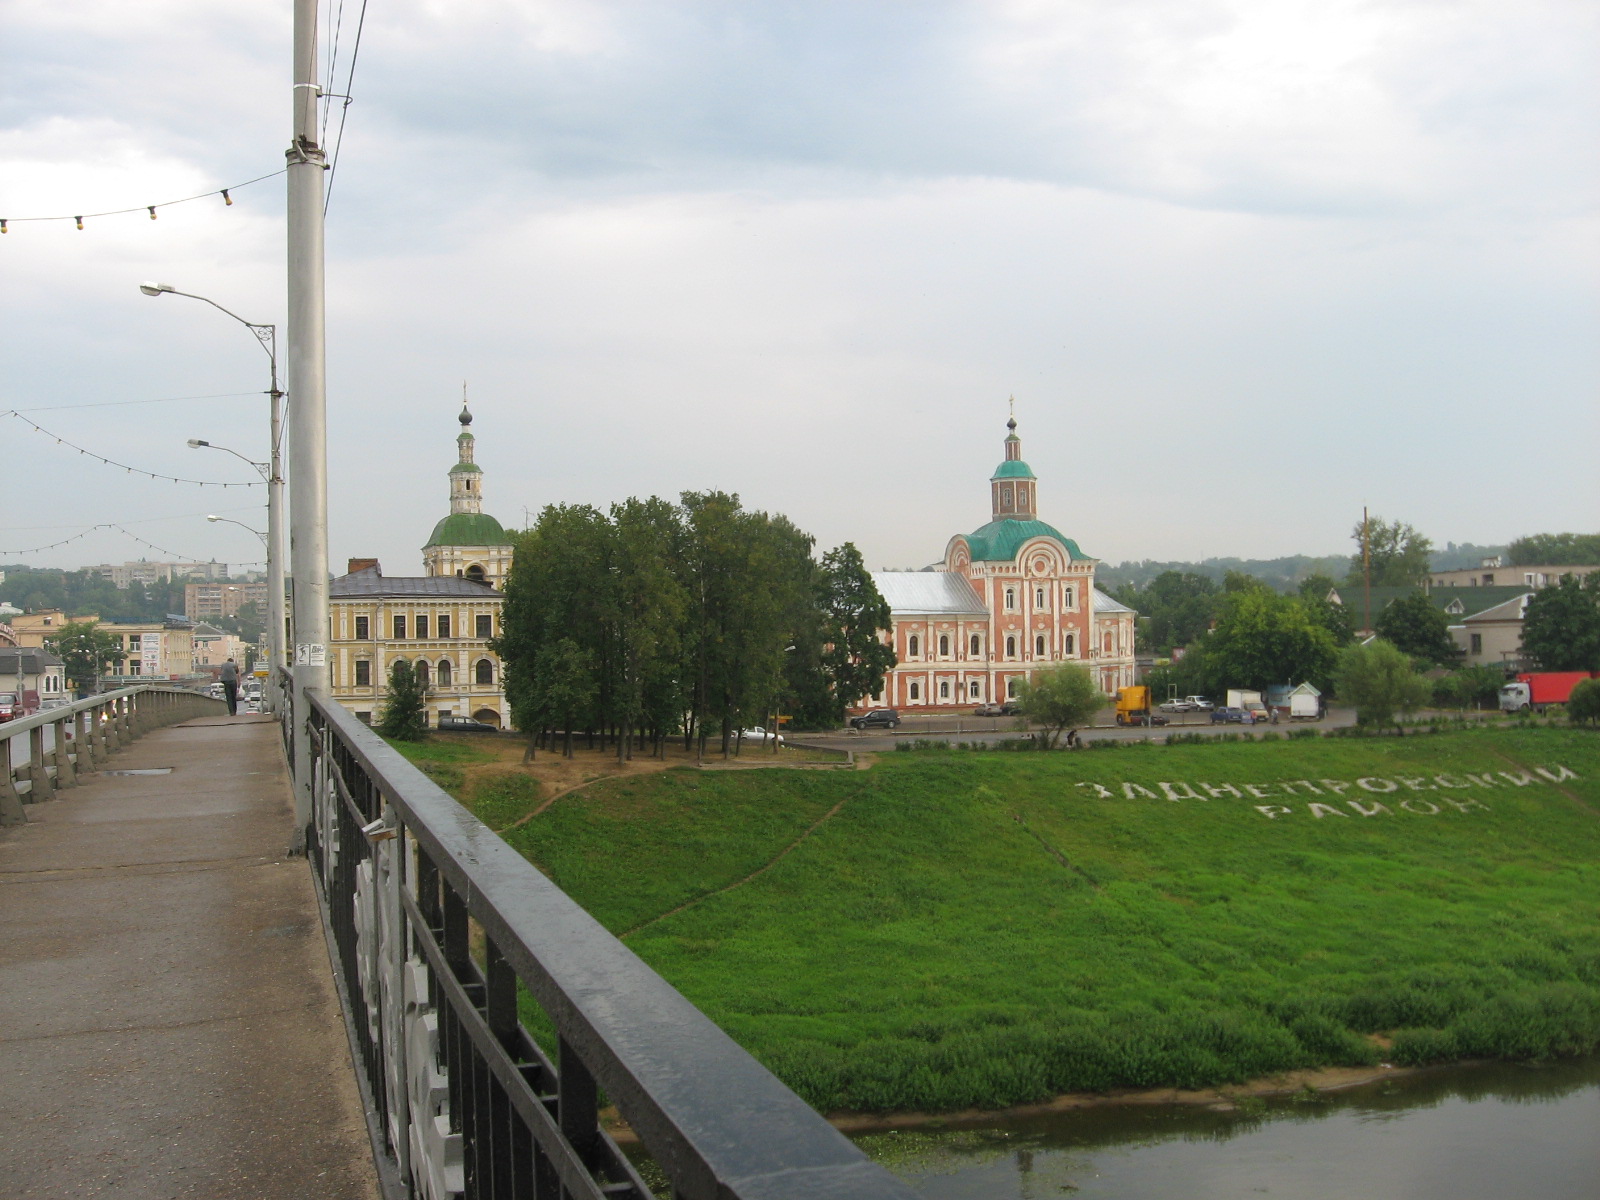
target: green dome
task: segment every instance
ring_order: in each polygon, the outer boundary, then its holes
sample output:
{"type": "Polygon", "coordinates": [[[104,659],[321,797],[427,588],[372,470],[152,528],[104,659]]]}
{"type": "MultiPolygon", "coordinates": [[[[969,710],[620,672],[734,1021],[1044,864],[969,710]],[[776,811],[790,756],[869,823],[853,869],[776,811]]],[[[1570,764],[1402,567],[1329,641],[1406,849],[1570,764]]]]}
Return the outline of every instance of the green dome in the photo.
{"type": "Polygon", "coordinates": [[[1001,462],[991,479],[1014,478],[1036,479],[1036,478],[1026,463],[1020,460],[1009,460],[1001,462]]]}
{"type": "Polygon", "coordinates": [[[511,540],[499,522],[490,515],[479,513],[453,513],[438,522],[423,549],[439,546],[491,546],[511,544],[511,540]]]}
{"type": "MultiPolygon", "coordinates": [[[[1086,561],[1091,558],[1080,550],[1077,544],[1046,523],[1035,520],[1002,519],[989,523],[966,537],[972,561],[1014,561],[1021,544],[1032,538],[1042,536],[1052,538],[1066,550],[1072,561],[1086,561]]],[[[1025,464],[1008,464],[1022,466],[1026,472],[1025,464]]]]}

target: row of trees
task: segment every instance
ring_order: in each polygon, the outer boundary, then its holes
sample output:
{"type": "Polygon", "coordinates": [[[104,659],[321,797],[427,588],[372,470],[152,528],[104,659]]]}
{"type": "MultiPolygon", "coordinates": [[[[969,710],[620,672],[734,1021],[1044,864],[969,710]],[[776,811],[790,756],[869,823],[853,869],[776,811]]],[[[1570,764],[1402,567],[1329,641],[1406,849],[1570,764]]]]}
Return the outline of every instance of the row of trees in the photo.
{"type": "Polygon", "coordinates": [[[791,711],[802,726],[840,724],[845,708],[871,693],[896,660],[878,634],[890,626],[889,610],[851,543],[814,558],[814,539],[782,516],[744,510],[735,494],[684,492],[679,501],[631,499],[604,512],[586,505],[551,505],[517,541],[503,609],[503,635],[492,644],[505,665],[507,696],[515,724],[530,734],[529,753],[541,735],[560,730],[568,753],[575,730],[614,736],[620,758],[641,738],[662,751],[666,738],[680,731],[701,741],[717,733],[725,752],[739,729],[781,709],[791,711]]]}

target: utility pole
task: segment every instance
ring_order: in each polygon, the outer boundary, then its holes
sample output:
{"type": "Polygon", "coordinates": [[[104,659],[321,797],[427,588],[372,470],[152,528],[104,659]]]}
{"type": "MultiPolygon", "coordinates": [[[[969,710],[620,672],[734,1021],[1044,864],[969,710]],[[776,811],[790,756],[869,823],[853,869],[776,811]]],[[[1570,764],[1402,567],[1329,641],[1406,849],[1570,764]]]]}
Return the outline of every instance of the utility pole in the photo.
{"type": "Polygon", "coordinates": [[[1371,632],[1371,606],[1370,595],[1371,585],[1369,520],[1368,509],[1364,505],[1362,528],[1362,548],[1364,599],[1364,632],[1371,632]]]}
{"type": "Polygon", "coordinates": [[[312,774],[307,729],[311,696],[327,697],[328,592],[326,494],[324,241],[323,230],[325,151],[316,143],[320,92],[317,83],[317,0],[294,0],[293,45],[292,140],[287,157],[288,390],[295,407],[290,425],[291,541],[293,591],[293,776],[296,826],[292,849],[302,852],[312,809],[312,774]]]}

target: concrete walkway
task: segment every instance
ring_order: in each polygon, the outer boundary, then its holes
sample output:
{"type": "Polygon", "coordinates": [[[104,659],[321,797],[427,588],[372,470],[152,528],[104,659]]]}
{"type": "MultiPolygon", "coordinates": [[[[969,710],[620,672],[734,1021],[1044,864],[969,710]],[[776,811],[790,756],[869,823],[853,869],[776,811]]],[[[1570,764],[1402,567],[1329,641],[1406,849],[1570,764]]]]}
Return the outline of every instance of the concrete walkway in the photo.
{"type": "Polygon", "coordinates": [[[290,794],[276,727],[269,718],[220,716],[152,732],[112,757],[105,770],[56,800],[27,807],[31,823],[0,835],[0,1193],[7,1197],[211,1198],[371,1200],[379,1193],[306,862],[284,858],[291,831],[290,794]],[[170,768],[170,774],[118,776],[108,772],[170,768]]]}

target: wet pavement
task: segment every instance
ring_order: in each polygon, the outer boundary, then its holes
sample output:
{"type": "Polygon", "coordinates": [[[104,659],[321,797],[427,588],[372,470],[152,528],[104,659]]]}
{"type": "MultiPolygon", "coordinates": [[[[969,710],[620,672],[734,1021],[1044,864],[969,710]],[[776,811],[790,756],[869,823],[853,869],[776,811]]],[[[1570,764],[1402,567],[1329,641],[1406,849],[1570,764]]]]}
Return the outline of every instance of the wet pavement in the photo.
{"type": "Polygon", "coordinates": [[[286,857],[292,826],[289,785],[276,725],[270,717],[218,716],[151,732],[112,757],[105,770],[51,801],[26,807],[30,823],[0,835],[0,1129],[0,1192],[7,1197],[172,1197],[372,1199],[378,1195],[366,1131],[306,862],[286,857]]]}

